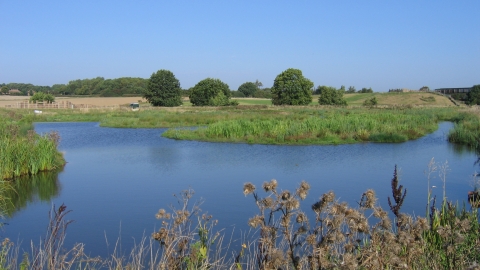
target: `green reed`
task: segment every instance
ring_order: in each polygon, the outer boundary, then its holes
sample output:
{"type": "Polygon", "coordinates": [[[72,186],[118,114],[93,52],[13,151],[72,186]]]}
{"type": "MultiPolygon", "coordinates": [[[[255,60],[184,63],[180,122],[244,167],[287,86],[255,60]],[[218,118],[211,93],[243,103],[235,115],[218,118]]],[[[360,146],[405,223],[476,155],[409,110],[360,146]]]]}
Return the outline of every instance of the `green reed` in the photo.
{"type": "Polygon", "coordinates": [[[28,174],[32,175],[36,174],[40,171],[46,171],[55,169],[63,165],[64,161],[62,155],[57,150],[57,146],[59,138],[58,133],[51,133],[41,136],[35,133],[31,128],[30,122],[30,129],[25,135],[25,127],[27,122],[15,121],[7,118],[3,118],[0,122],[0,179],[9,179],[28,174]]]}
{"type": "Polygon", "coordinates": [[[324,144],[351,143],[367,141],[380,142],[400,142],[418,138],[436,130],[439,118],[428,111],[420,113],[414,110],[355,110],[351,111],[337,110],[312,112],[309,116],[298,112],[294,115],[279,118],[239,119],[220,121],[195,130],[185,129],[172,129],[165,132],[163,136],[176,139],[192,139],[208,141],[225,141],[276,144],[324,144]]]}

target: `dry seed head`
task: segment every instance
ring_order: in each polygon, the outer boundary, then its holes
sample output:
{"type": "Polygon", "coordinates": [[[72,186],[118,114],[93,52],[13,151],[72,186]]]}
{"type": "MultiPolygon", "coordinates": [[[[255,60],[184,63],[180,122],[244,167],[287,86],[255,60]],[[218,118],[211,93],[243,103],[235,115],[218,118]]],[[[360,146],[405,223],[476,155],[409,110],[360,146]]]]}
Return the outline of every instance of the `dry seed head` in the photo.
{"type": "Polygon", "coordinates": [[[289,191],[287,190],[286,190],[282,192],[281,196],[282,200],[286,200],[290,199],[291,195],[289,191]]]}
{"type": "Polygon", "coordinates": [[[374,210],[373,215],[377,218],[383,219],[384,218],[388,216],[388,213],[381,208],[379,207],[378,207],[374,208],[374,210]]]}
{"type": "Polygon", "coordinates": [[[306,238],[307,245],[308,244],[312,246],[315,246],[316,244],[316,236],[313,234],[309,235],[306,238]]]}
{"type": "Polygon", "coordinates": [[[421,217],[416,220],[415,227],[420,231],[424,231],[429,229],[429,225],[427,219],[425,218],[421,218],[421,217]]]}
{"type": "Polygon", "coordinates": [[[294,198],[292,198],[292,199],[286,202],[285,204],[286,208],[290,211],[297,209],[300,207],[300,204],[298,200],[294,198]]]}
{"type": "Polygon", "coordinates": [[[362,206],[368,209],[369,209],[373,208],[375,204],[377,199],[375,195],[375,193],[372,189],[368,189],[362,196],[362,202],[363,202],[362,206]]]}
{"type": "Polygon", "coordinates": [[[156,215],[156,218],[159,219],[165,218],[170,218],[170,216],[166,211],[165,209],[159,209],[159,210],[156,215]],[[168,217],[167,217],[168,214],[168,217]]]}
{"type": "Polygon", "coordinates": [[[296,222],[298,223],[302,223],[307,221],[307,218],[304,213],[298,213],[296,217],[296,222]]]}
{"type": "Polygon", "coordinates": [[[248,225],[254,228],[258,228],[256,227],[261,226],[263,225],[263,220],[264,220],[262,216],[256,215],[256,216],[250,219],[249,218],[248,225]]]}
{"type": "Polygon", "coordinates": [[[333,202],[335,198],[335,195],[333,191],[329,191],[329,192],[322,195],[321,200],[322,201],[326,203],[333,202]]]}
{"type": "Polygon", "coordinates": [[[265,198],[261,200],[261,204],[266,208],[270,208],[274,206],[274,200],[270,197],[266,197],[268,198],[265,198]]]}
{"type": "Polygon", "coordinates": [[[384,230],[390,230],[392,228],[392,224],[390,219],[387,217],[382,219],[381,218],[380,225],[384,230]]]}
{"type": "Polygon", "coordinates": [[[245,184],[244,183],[243,192],[245,196],[255,191],[255,186],[251,183],[249,182],[245,184]]]}

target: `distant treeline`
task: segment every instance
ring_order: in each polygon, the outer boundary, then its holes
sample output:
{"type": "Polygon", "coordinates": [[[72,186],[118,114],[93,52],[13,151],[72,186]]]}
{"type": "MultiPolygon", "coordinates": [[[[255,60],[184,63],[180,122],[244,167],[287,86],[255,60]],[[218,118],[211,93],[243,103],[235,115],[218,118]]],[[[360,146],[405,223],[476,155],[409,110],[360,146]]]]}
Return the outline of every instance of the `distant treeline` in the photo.
{"type": "MultiPolygon", "coordinates": [[[[11,92],[12,95],[32,95],[37,92],[49,93],[56,96],[67,95],[86,95],[107,97],[120,96],[142,96],[147,86],[148,80],[149,79],[125,77],[113,79],[105,79],[101,77],[90,79],[79,79],[70,81],[68,84],[55,84],[52,86],[39,86],[27,83],[4,83],[0,84],[1,94],[7,94],[11,90],[15,89],[21,92],[11,92]]],[[[250,96],[261,98],[271,98],[270,88],[258,88],[258,90],[250,96]]],[[[231,91],[233,97],[242,97],[246,96],[242,92],[236,91],[231,91]]],[[[189,89],[182,89],[182,96],[189,96],[189,89]]]]}
{"type": "Polygon", "coordinates": [[[0,84],[0,88],[7,91],[14,89],[18,89],[21,93],[16,93],[19,95],[31,95],[36,92],[46,92],[57,96],[62,95],[91,95],[108,97],[111,96],[118,96],[133,95],[137,96],[142,95],[149,79],[125,77],[114,79],[105,79],[102,77],[98,77],[93,79],[83,79],[73,80],[66,84],[55,84],[52,86],[37,86],[32,84],[18,83],[0,84]]]}

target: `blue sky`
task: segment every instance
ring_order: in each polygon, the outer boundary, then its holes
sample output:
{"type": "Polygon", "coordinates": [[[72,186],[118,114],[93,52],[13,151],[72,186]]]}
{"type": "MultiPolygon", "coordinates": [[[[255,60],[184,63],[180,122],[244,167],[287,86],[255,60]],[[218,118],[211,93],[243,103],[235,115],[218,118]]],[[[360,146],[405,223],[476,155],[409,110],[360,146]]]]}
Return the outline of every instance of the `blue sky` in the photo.
{"type": "Polygon", "coordinates": [[[221,79],[235,91],[243,82],[259,80],[267,87],[271,87],[276,76],[287,68],[297,68],[316,85],[336,86],[372,87],[374,91],[386,91],[390,88],[403,88],[418,89],[426,84],[431,88],[472,86],[480,83],[480,1],[305,1],[262,0],[185,1],[101,1],[20,1],[0,0],[1,19],[0,26],[0,83],[20,82],[40,85],[67,84],[70,80],[100,77],[108,79],[122,77],[136,77],[149,78],[152,73],[160,69],[166,69],[173,72],[185,89],[208,77],[221,79]]]}

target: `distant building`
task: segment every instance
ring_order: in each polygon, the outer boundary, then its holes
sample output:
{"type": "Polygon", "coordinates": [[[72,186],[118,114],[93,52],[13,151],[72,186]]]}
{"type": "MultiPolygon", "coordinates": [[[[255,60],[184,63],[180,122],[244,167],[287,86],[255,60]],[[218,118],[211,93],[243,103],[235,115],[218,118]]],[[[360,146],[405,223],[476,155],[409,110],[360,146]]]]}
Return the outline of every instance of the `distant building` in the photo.
{"type": "Polygon", "coordinates": [[[21,95],[23,94],[20,90],[16,89],[13,89],[9,90],[8,94],[11,95],[21,95]]]}
{"type": "Polygon", "coordinates": [[[444,94],[463,93],[469,93],[471,91],[472,87],[464,87],[460,88],[443,88],[435,89],[435,93],[436,92],[444,94]]]}
{"type": "Polygon", "coordinates": [[[400,88],[396,89],[389,89],[389,92],[416,92],[416,90],[414,90],[403,88],[400,89],[400,88]]]}

